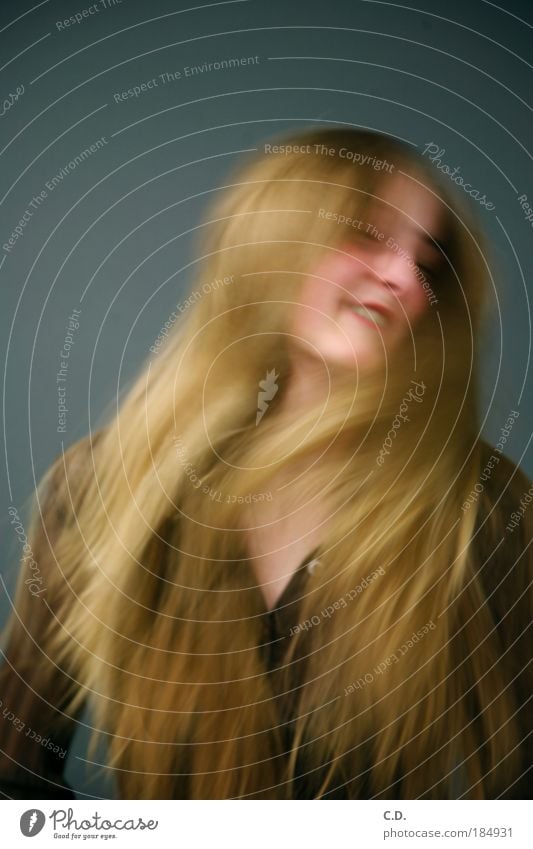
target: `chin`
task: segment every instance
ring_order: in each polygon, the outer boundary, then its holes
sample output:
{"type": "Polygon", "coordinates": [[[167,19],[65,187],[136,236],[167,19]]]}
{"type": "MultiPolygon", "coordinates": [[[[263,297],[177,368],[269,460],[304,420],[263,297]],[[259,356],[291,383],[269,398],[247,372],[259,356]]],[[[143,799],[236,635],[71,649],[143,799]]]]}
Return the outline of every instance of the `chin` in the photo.
{"type": "Polygon", "coordinates": [[[376,369],[385,362],[385,355],[383,349],[378,350],[370,350],[366,348],[351,350],[348,354],[344,353],[333,357],[330,352],[324,352],[323,361],[329,371],[349,371],[358,372],[376,369]]]}

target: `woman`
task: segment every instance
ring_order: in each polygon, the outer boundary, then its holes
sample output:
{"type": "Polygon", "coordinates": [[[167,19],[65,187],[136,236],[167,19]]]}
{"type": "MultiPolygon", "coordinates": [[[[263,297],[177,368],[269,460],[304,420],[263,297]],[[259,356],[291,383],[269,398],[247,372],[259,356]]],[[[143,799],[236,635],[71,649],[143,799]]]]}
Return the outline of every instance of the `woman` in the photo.
{"type": "MultiPolygon", "coordinates": [[[[531,617],[531,518],[527,511],[512,532],[505,527],[530,482],[501,452],[480,440],[476,395],[479,329],[486,297],[487,266],[471,216],[407,147],[382,135],[348,129],[321,129],[292,135],[266,147],[241,169],[210,215],[192,294],[181,303],[171,337],[151,347],[154,354],[112,421],[59,457],[42,484],[31,543],[47,590],[31,598],[21,578],[9,626],[0,691],[25,723],[66,749],[83,706],[91,707],[91,755],[104,742],[118,798],[523,798],[530,788],[525,774],[530,763],[526,629],[531,617]]],[[[61,755],[24,741],[12,722],[2,723],[4,795],[68,797],[61,755]]]]}

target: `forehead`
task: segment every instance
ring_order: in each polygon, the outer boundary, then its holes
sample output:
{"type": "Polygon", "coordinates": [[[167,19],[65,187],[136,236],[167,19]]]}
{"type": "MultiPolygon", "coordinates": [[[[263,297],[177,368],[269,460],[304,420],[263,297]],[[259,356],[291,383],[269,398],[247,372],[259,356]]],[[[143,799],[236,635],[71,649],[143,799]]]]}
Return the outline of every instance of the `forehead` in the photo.
{"type": "Polygon", "coordinates": [[[394,175],[386,175],[379,181],[369,202],[369,214],[386,226],[394,226],[411,230],[419,230],[422,237],[428,233],[438,241],[444,238],[447,221],[447,209],[430,185],[425,185],[421,176],[417,175],[413,176],[398,173],[394,175]]]}

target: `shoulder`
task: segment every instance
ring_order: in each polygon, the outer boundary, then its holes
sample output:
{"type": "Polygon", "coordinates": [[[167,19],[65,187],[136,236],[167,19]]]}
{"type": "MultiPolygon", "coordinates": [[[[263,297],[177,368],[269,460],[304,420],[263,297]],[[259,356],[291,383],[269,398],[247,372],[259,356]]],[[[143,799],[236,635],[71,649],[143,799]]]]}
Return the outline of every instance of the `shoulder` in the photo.
{"type": "Polygon", "coordinates": [[[480,483],[483,487],[479,497],[479,504],[472,544],[475,564],[489,602],[497,622],[505,622],[505,631],[510,643],[529,626],[533,612],[533,489],[531,480],[519,466],[488,443],[484,441],[481,445],[480,483]]]}
{"type": "Polygon", "coordinates": [[[78,585],[86,576],[81,574],[75,552],[79,549],[77,525],[80,507],[88,491],[89,476],[94,474],[92,458],[93,447],[101,438],[100,430],[94,435],[82,437],[56,457],[41,479],[35,492],[27,527],[26,542],[19,562],[14,606],[17,612],[11,616],[11,628],[16,630],[22,628],[29,632],[36,631],[42,636],[51,619],[50,610],[58,614],[66,602],[70,602],[69,589],[74,576],[78,585]]]}
{"type": "Polygon", "coordinates": [[[19,582],[17,593],[18,602],[33,591],[52,605],[56,602],[59,604],[65,593],[66,577],[79,571],[75,561],[74,552],[79,546],[80,537],[79,524],[80,509],[85,499],[95,489],[90,486],[90,478],[94,477],[93,448],[102,436],[100,430],[96,435],[86,436],[74,443],[57,456],[41,479],[34,494],[27,529],[27,547],[23,552],[28,556],[20,562],[19,582]],[[25,586],[31,578],[32,583],[25,586]]]}
{"type": "Polygon", "coordinates": [[[56,524],[63,527],[70,516],[74,516],[76,508],[83,500],[89,480],[94,473],[93,451],[102,438],[102,430],[95,433],[87,435],[76,441],[55,458],[42,478],[36,490],[36,509],[34,513],[35,523],[45,522],[47,526],[56,524]]]}
{"type": "MultiPolygon", "coordinates": [[[[483,521],[487,519],[502,532],[507,528],[511,521],[511,515],[520,507],[523,528],[518,537],[531,536],[533,510],[527,510],[533,499],[532,481],[520,466],[507,457],[488,442],[481,439],[479,443],[480,455],[480,480],[477,489],[480,490],[479,507],[480,519],[483,521]]],[[[514,529],[510,528],[507,533],[512,533],[514,529]]]]}

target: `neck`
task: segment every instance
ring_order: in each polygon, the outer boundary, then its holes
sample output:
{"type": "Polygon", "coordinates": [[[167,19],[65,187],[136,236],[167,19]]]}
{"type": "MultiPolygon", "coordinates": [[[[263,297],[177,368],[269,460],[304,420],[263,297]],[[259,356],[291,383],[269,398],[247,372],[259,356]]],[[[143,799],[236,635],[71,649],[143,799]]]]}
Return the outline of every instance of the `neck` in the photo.
{"type": "Polygon", "coordinates": [[[280,400],[279,411],[282,415],[289,414],[299,415],[305,409],[321,404],[326,407],[329,399],[335,390],[336,372],[334,368],[310,356],[304,355],[292,361],[284,393],[280,400]]]}

